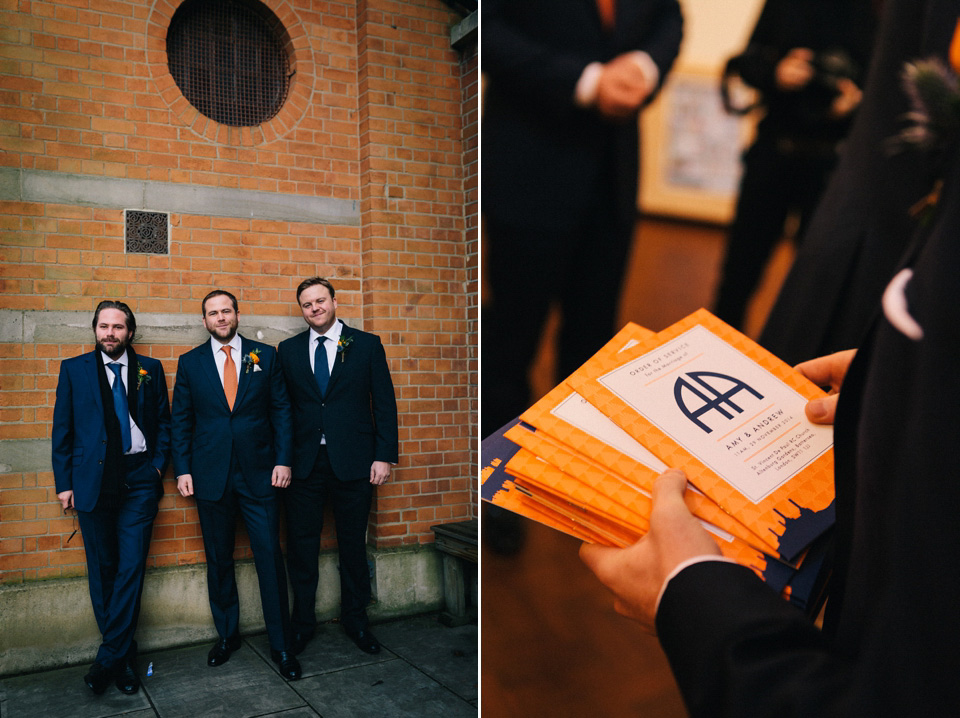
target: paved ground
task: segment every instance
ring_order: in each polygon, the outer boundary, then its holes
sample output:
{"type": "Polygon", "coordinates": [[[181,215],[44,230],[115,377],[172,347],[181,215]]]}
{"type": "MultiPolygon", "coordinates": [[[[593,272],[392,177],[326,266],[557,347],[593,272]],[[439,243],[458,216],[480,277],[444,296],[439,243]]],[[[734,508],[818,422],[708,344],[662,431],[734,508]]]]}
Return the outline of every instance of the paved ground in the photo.
{"type": "Polygon", "coordinates": [[[419,616],[372,626],[384,649],[372,657],[358,650],[335,624],[324,624],[300,657],[304,677],[290,684],[280,677],[270,659],[266,634],[244,637],[243,647],[232,655],[228,663],[213,669],[206,666],[206,654],[212,644],[141,653],[141,673],[153,662],[154,676],[143,676],[143,688],[134,696],[123,695],[112,684],[102,696],[94,696],[81,681],[89,666],[79,666],[8,678],[0,679],[0,718],[196,718],[249,718],[269,716],[288,718],[400,718],[454,718],[477,715],[478,695],[477,625],[448,628],[431,616],[419,616]]]}

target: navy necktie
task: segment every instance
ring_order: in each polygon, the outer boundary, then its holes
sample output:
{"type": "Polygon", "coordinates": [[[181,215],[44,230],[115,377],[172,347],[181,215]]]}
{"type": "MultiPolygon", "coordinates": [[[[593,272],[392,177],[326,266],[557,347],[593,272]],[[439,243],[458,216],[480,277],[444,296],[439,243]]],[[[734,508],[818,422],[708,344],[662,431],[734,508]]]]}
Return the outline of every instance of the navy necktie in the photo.
{"type": "Polygon", "coordinates": [[[130,427],[130,418],[126,392],[121,376],[121,364],[114,362],[107,365],[114,372],[115,376],[112,389],[114,407],[120,426],[123,448],[123,452],[126,453],[130,450],[132,443],[130,427]]]}
{"type": "Polygon", "coordinates": [[[314,358],[314,374],[322,396],[325,395],[330,376],[326,352],[324,346],[326,337],[320,336],[316,347],[314,358]]]}

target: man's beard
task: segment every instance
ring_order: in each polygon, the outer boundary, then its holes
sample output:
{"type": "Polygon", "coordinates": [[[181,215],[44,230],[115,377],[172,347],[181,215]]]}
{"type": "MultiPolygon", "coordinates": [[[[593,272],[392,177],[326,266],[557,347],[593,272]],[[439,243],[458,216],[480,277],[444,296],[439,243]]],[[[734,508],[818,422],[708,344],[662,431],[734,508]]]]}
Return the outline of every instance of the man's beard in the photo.
{"type": "Polygon", "coordinates": [[[129,342],[119,341],[116,346],[112,351],[108,350],[105,345],[98,341],[96,341],[96,345],[97,349],[105,354],[111,359],[115,360],[123,355],[129,345],[129,342]]]}
{"type": "Polygon", "coordinates": [[[233,339],[237,332],[238,328],[238,324],[228,325],[229,332],[226,337],[221,336],[218,332],[219,327],[214,327],[214,329],[208,329],[208,333],[222,343],[229,343],[233,339]]]}

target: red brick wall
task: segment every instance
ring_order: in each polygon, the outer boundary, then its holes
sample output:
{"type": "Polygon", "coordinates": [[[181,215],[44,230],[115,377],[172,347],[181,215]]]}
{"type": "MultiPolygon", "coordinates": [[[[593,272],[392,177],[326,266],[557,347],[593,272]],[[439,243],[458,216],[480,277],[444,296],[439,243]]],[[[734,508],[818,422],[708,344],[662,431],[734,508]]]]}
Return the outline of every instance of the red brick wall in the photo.
{"type": "MultiPolygon", "coordinates": [[[[400,409],[401,460],[390,483],[378,490],[370,541],[379,548],[432,542],[431,524],[474,517],[476,494],[477,183],[476,50],[460,53],[450,47],[449,27],[461,19],[438,0],[335,2],[265,0],[289,32],[297,68],[288,102],[277,116],[258,128],[229,128],[202,117],[185,101],[166,69],[164,32],[179,0],[151,3],[87,0],[0,2],[0,168],[274,192],[357,202],[360,223],[323,224],[172,213],[169,256],[125,254],[122,209],[11,200],[0,202],[0,310],[50,310],[91,312],[101,298],[121,298],[137,313],[182,313],[199,319],[199,301],[214,285],[237,294],[243,317],[297,317],[294,290],[301,278],[318,273],[335,281],[342,318],[380,335],[386,347],[400,409]]],[[[84,562],[79,534],[66,546],[74,520],[61,514],[50,472],[0,473],[0,583],[83,573],[84,562]]],[[[92,344],[0,342],[0,453],[4,441],[48,438],[60,359],[92,349],[92,344]]],[[[204,560],[193,502],[177,496],[169,471],[151,551],[150,565],[176,565],[204,560]]],[[[171,389],[182,346],[138,344],[138,350],[162,360],[171,389]]]]}

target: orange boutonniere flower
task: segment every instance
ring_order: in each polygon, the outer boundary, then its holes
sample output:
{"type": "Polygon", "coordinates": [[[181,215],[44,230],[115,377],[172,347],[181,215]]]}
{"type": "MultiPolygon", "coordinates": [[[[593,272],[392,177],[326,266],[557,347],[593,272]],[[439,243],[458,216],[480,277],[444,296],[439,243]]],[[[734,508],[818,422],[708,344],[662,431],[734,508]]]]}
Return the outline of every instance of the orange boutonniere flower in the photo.
{"type": "Polygon", "coordinates": [[[151,377],[146,369],[144,369],[138,361],[137,370],[137,388],[140,388],[144,382],[149,383],[151,379],[151,377]]]}
{"type": "Polygon", "coordinates": [[[960,18],[958,18],[954,33],[949,48],[949,61],[954,71],[960,74],[960,18]]]}
{"type": "Polygon", "coordinates": [[[341,336],[337,343],[337,347],[336,352],[341,356],[341,362],[345,361],[344,360],[346,350],[353,340],[353,337],[351,336],[345,338],[341,336]]]}
{"type": "Polygon", "coordinates": [[[258,365],[260,361],[259,355],[260,351],[259,349],[254,349],[242,358],[242,363],[245,367],[245,373],[249,372],[252,366],[254,371],[263,371],[258,365]]]}

